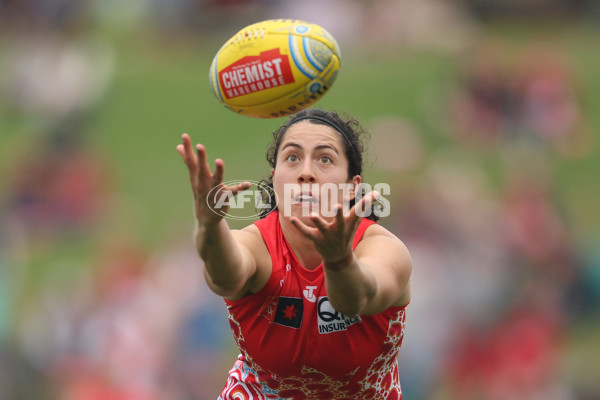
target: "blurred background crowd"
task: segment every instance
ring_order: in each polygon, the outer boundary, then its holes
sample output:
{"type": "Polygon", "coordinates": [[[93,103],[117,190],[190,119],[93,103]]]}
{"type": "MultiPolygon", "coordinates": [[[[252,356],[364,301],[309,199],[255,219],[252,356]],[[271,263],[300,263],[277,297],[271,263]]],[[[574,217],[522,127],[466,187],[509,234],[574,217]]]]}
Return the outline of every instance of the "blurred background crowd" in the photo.
{"type": "Polygon", "coordinates": [[[600,101],[600,4],[591,0],[464,1],[422,0],[170,0],[0,0],[0,400],[31,399],[90,400],[215,400],[237,355],[222,300],[207,290],[192,240],[193,218],[186,171],[174,149],[184,131],[207,145],[209,156],[224,158],[228,168],[226,178],[257,180],[268,171],[264,157],[270,134],[283,121],[255,120],[235,115],[219,106],[208,86],[208,67],[219,46],[241,27],[264,19],[286,17],[322,24],[337,39],[342,50],[342,69],[336,85],[317,105],[358,116],[370,132],[365,181],[390,183],[391,216],[379,221],[405,241],[413,257],[413,299],[409,307],[407,332],[400,358],[400,376],[406,399],[473,400],[504,399],[591,400],[600,398],[600,219],[600,156],[597,139],[600,101]]]}

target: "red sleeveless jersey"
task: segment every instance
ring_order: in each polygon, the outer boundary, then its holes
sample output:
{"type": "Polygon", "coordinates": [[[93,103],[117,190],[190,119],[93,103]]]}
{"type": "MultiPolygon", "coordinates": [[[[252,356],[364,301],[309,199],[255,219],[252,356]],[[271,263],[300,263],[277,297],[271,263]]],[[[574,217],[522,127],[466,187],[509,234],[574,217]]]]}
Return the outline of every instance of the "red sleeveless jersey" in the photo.
{"type": "MultiPolygon", "coordinates": [[[[241,352],[234,366],[229,372],[229,378],[218,400],[271,399],[311,400],[316,399],[402,399],[397,367],[397,357],[405,331],[405,307],[392,307],[376,315],[347,317],[336,311],[328,300],[322,265],[312,271],[304,268],[291,250],[282,232],[277,211],[274,211],[265,218],[255,222],[271,255],[273,267],[268,283],[259,292],[235,301],[225,301],[229,312],[229,321],[237,344],[241,352]]],[[[373,221],[362,219],[352,244],[354,248],[373,221]]]]}

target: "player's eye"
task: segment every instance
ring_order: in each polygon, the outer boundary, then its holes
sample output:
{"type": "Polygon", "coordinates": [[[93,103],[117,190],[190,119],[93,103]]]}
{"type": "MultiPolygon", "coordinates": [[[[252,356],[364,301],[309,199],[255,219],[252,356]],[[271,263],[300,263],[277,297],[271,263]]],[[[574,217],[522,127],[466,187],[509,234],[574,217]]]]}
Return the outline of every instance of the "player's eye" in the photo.
{"type": "Polygon", "coordinates": [[[291,162],[297,162],[299,160],[298,156],[294,154],[291,154],[287,156],[286,161],[291,162]]]}
{"type": "Polygon", "coordinates": [[[332,162],[332,161],[331,157],[327,156],[321,156],[320,158],[320,162],[324,164],[331,164],[332,162]]]}

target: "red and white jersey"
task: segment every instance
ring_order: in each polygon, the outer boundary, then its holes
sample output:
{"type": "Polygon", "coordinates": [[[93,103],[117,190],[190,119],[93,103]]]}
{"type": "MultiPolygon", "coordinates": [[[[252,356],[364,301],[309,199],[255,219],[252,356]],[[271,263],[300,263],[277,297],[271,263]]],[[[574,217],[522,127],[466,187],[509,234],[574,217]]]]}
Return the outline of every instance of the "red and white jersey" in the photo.
{"type": "MultiPolygon", "coordinates": [[[[405,331],[405,307],[392,307],[376,315],[368,315],[349,318],[336,311],[328,300],[322,265],[311,271],[302,266],[288,245],[280,226],[278,213],[274,211],[265,218],[255,222],[263,237],[272,258],[273,271],[265,287],[255,294],[235,301],[226,301],[231,328],[241,353],[230,372],[227,382],[218,400],[269,399],[402,399],[397,367],[397,357],[405,331]]],[[[353,249],[373,221],[362,219],[353,242],[353,249]]]]}

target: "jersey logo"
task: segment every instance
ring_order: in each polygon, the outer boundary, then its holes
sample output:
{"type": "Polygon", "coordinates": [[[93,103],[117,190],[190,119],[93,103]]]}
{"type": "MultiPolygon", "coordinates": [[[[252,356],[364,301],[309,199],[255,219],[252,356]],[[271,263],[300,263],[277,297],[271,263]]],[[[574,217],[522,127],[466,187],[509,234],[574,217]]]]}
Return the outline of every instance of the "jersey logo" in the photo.
{"type": "Polygon", "coordinates": [[[327,334],[335,332],[346,331],[348,327],[354,324],[362,322],[360,316],[352,317],[354,318],[347,317],[335,310],[329,301],[327,297],[319,297],[317,306],[318,322],[318,330],[320,334],[327,334]]]}
{"type": "Polygon", "coordinates": [[[267,319],[271,323],[274,319],[274,315],[278,304],[277,297],[273,296],[269,296],[265,301],[259,310],[258,315],[262,317],[267,319]]]}
{"type": "Polygon", "coordinates": [[[309,302],[314,303],[315,303],[317,299],[314,293],[313,294],[313,290],[317,289],[317,286],[306,286],[306,289],[304,290],[303,291],[304,296],[309,302]]]}
{"type": "Polygon", "coordinates": [[[277,306],[273,322],[280,325],[298,329],[300,328],[302,322],[303,310],[303,302],[301,298],[287,297],[280,297],[277,306]]]}

